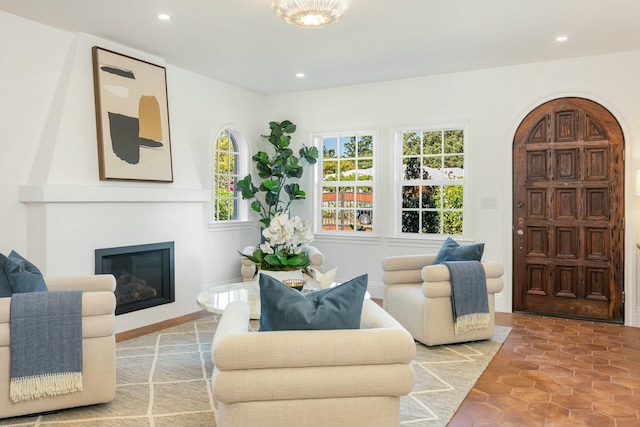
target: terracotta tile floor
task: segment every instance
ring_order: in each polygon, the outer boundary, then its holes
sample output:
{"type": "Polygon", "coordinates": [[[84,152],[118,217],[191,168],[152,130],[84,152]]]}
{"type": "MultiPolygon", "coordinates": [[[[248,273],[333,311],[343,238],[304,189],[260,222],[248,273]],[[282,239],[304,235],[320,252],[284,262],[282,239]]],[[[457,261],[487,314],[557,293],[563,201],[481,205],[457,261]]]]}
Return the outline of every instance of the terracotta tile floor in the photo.
{"type": "Polygon", "coordinates": [[[496,324],[513,328],[503,346],[468,395],[448,425],[450,427],[531,427],[535,426],[556,427],[588,426],[601,427],[617,427],[640,426],[640,329],[611,324],[531,315],[496,313],[496,324]]]}

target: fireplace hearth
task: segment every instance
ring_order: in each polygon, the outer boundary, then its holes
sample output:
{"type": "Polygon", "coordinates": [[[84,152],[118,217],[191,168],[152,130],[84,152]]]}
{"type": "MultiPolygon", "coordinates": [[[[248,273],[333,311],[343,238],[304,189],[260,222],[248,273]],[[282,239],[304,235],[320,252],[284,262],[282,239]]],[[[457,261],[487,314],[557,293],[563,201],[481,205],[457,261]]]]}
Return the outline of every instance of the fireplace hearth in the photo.
{"type": "Polygon", "coordinates": [[[159,243],[100,249],[95,249],[95,274],[113,274],[116,279],[116,315],[122,314],[163,304],[175,302],[174,267],[174,242],[164,242],[159,243]]]}

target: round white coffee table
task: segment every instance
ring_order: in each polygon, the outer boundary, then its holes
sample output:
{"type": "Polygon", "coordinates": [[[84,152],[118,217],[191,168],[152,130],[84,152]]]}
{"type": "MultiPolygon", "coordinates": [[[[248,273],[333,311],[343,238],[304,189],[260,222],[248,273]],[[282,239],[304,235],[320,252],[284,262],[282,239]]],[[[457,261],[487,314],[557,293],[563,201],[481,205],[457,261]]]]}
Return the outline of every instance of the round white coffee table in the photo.
{"type": "MultiPolygon", "coordinates": [[[[250,319],[256,320],[260,319],[260,289],[257,281],[243,281],[234,283],[222,285],[215,285],[208,288],[199,293],[197,297],[197,302],[200,307],[205,310],[213,313],[222,314],[227,305],[234,301],[245,301],[249,305],[250,313],[250,319]]],[[[315,282],[306,284],[304,292],[319,290],[315,282]]],[[[369,292],[367,292],[364,298],[370,298],[369,292]]],[[[331,285],[336,286],[336,282],[331,285]]]]}
{"type": "Polygon", "coordinates": [[[222,314],[227,305],[234,301],[244,301],[248,303],[250,310],[250,319],[260,319],[260,290],[256,281],[245,281],[223,285],[216,285],[202,291],[197,297],[197,303],[203,309],[213,313],[222,314]]]}

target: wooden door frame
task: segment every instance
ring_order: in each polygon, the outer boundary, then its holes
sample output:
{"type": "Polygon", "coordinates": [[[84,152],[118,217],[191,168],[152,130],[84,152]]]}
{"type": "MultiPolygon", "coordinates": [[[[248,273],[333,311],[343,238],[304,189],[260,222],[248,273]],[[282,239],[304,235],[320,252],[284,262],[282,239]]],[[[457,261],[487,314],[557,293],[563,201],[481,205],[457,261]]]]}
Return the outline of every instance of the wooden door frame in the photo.
{"type": "Polygon", "coordinates": [[[640,202],[634,194],[635,170],[640,168],[633,160],[636,149],[635,141],[627,136],[632,135],[631,127],[623,114],[608,102],[591,94],[579,93],[572,93],[557,94],[539,99],[529,105],[519,113],[512,123],[509,133],[508,146],[504,148],[508,153],[508,174],[505,202],[505,240],[504,245],[505,273],[503,277],[504,285],[503,296],[503,306],[507,312],[513,313],[513,298],[514,294],[513,271],[513,240],[512,236],[513,212],[513,148],[515,137],[519,127],[527,116],[538,107],[550,101],[563,98],[582,98],[599,104],[610,112],[616,119],[621,129],[624,140],[624,202],[625,232],[624,253],[624,269],[623,273],[625,298],[623,313],[625,326],[640,326],[640,305],[637,301],[639,291],[635,287],[640,274],[637,267],[640,262],[636,262],[640,248],[640,240],[636,237],[639,229],[640,208],[638,214],[634,214],[635,205],[640,202]]]}

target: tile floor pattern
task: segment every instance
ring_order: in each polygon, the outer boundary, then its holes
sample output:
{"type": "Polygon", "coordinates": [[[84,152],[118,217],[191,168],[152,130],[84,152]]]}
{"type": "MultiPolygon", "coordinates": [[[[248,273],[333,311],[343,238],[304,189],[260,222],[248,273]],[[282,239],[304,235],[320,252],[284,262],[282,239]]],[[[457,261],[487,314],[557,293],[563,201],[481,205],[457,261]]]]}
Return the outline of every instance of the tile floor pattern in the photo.
{"type": "Polygon", "coordinates": [[[540,316],[496,313],[496,324],[513,327],[511,333],[496,356],[465,399],[448,425],[450,427],[574,427],[621,427],[640,426],[640,329],[611,324],[540,316]]]}

